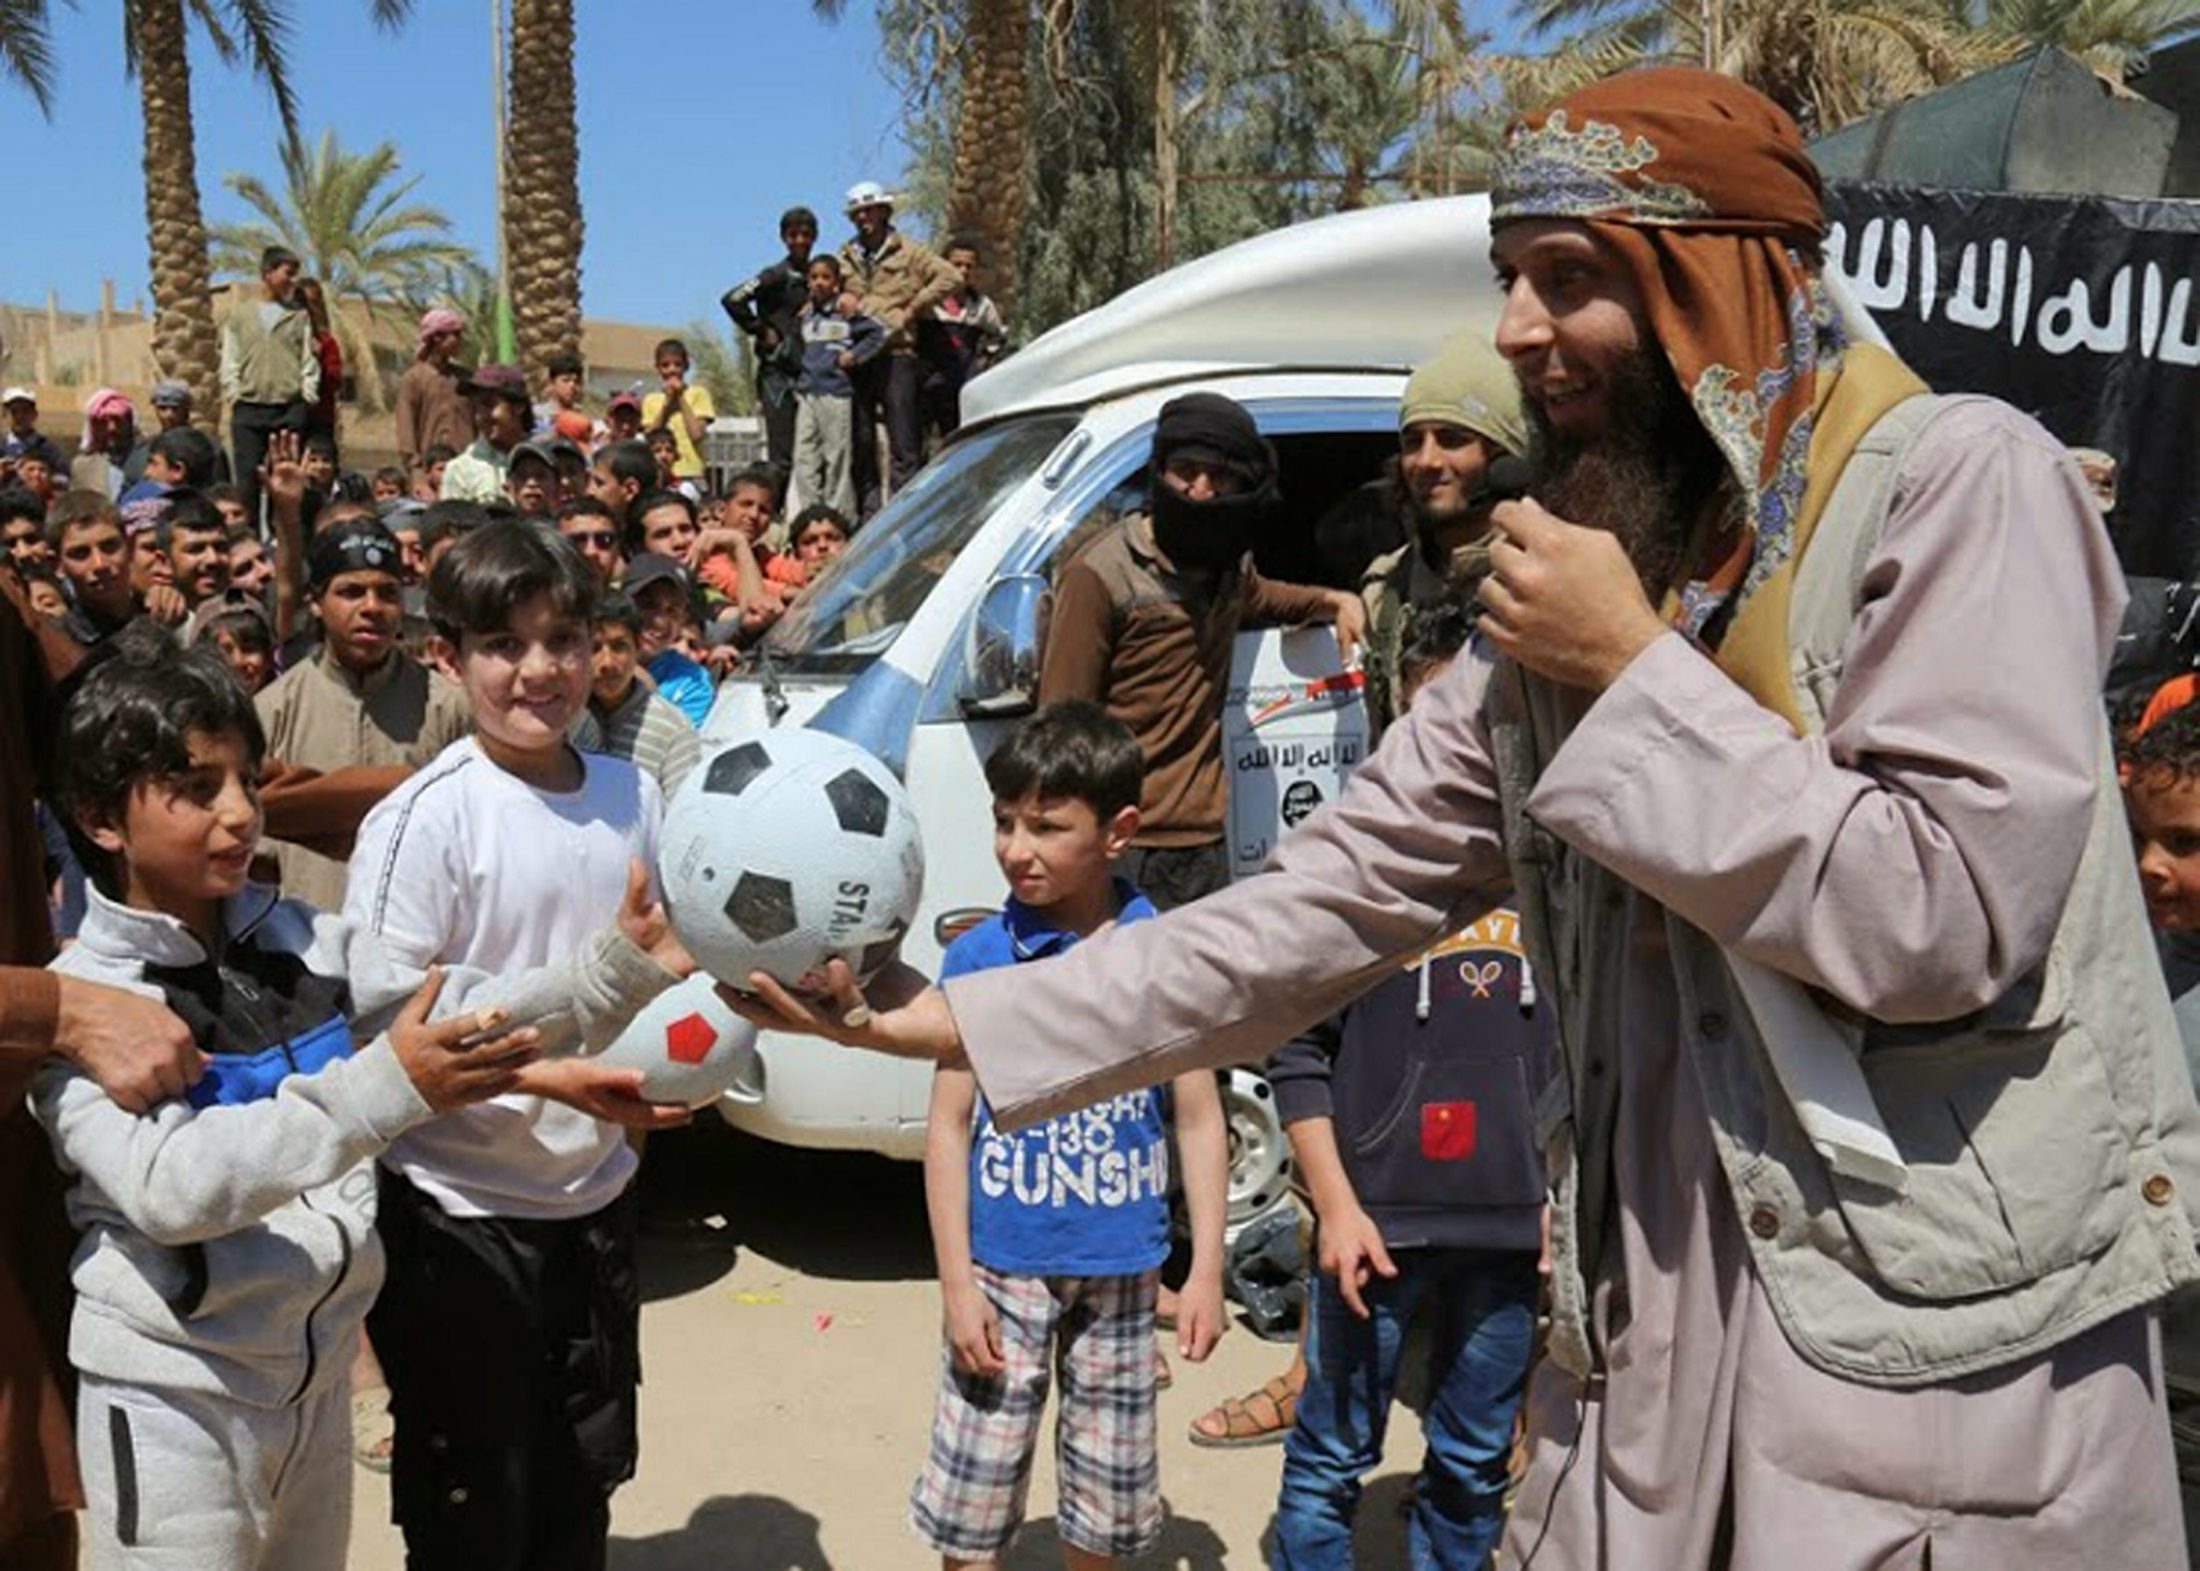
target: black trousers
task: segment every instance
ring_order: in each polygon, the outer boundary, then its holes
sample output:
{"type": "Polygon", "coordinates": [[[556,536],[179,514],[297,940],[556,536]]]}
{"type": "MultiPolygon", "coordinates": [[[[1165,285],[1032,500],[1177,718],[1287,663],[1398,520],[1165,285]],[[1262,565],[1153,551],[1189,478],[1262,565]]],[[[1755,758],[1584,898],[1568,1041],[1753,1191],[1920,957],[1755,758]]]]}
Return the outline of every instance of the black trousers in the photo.
{"type": "Polygon", "coordinates": [[[612,1491],[633,1474],[638,1450],[639,1287],[634,1258],[638,1209],[633,1190],[591,1216],[559,1221],[451,1217],[402,1176],[381,1173],[379,1230],[388,1256],[388,1277],[368,1320],[368,1332],[389,1381],[395,1436],[391,1478],[393,1518],[404,1534],[409,1571],[601,1571],[605,1563],[612,1491]]]}
{"type": "Polygon", "coordinates": [[[305,432],[309,407],[302,401],[271,403],[239,401],[232,408],[232,443],[236,479],[248,517],[265,534],[267,526],[260,516],[260,469],[265,461],[269,438],[280,429],[301,433],[305,432]]]}
{"type": "Polygon", "coordinates": [[[913,353],[886,353],[875,357],[853,372],[853,472],[861,517],[868,520],[884,503],[877,463],[876,429],[882,420],[889,440],[891,491],[898,493],[922,463],[924,435],[922,396],[924,365],[913,353]]]}
{"type": "Polygon", "coordinates": [[[783,491],[792,470],[798,409],[793,379],[780,375],[760,374],[757,379],[758,407],[765,426],[767,461],[777,476],[783,491]]]}

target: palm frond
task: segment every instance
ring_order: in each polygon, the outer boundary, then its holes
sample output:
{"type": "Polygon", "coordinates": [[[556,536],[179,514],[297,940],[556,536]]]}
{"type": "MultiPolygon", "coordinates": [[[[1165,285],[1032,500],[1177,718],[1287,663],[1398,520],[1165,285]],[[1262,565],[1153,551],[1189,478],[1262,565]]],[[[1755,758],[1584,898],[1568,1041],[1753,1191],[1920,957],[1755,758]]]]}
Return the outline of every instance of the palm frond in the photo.
{"type": "Polygon", "coordinates": [[[187,0],[192,15],[198,20],[226,64],[244,63],[268,90],[275,103],[287,140],[298,140],[298,105],[289,75],[288,52],[291,23],[287,0],[187,0]]]}
{"type": "Polygon", "coordinates": [[[30,94],[43,116],[51,120],[56,76],[48,0],[0,0],[0,76],[11,78],[30,94]]]}

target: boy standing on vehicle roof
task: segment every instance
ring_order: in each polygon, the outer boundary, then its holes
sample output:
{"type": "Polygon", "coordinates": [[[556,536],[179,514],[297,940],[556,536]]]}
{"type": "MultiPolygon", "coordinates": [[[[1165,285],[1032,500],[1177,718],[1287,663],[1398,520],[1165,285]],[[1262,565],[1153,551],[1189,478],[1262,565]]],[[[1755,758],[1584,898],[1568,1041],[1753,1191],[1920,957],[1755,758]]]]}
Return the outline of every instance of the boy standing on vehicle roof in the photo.
{"type": "Polygon", "coordinates": [[[724,293],[719,302],[735,327],[752,340],[759,408],[765,423],[768,461],[783,483],[792,470],[796,441],[796,385],[801,372],[804,351],[797,318],[808,298],[806,279],[808,262],[819,235],[818,217],[808,207],[796,206],[782,214],[778,228],[786,255],[724,293]]]}
{"type": "Polygon", "coordinates": [[[1222,747],[1222,711],[1236,634],[1243,623],[1332,623],[1348,659],[1361,641],[1367,624],[1361,600],[1348,592],[1273,582],[1259,575],[1250,554],[1277,501],[1275,456],[1241,405],[1214,393],[1191,393],[1172,399],[1161,411],[1152,449],[1149,507],[1115,523],[1061,570],[1040,676],[1040,704],[1075,698],[1097,702],[1134,732],[1147,762],[1139,826],[1121,870],[1164,911],[1214,891],[1228,883],[1227,778],[1222,747]]]}

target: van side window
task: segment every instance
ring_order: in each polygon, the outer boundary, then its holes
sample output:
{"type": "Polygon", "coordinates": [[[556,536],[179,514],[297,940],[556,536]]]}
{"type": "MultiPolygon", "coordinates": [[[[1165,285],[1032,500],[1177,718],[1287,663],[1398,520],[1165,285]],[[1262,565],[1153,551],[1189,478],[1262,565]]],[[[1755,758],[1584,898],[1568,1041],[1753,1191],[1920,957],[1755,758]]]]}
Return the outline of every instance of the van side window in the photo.
{"type": "MultiPolygon", "coordinates": [[[[1404,542],[1403,514],[1396,488],[1396,438],[1382,432],[1328,432],[1272,436],[1280,471],[1280,504],[1273,529],[1254,554],[1261,573],[1278,581],[1356,589],[1368,563],[1404,542]]],[[[1044,565],[1050,580],[1118,520],[1147,507],[1148,471],[1143,465],[1110,488],[1063,534],[1044,565]]]]}

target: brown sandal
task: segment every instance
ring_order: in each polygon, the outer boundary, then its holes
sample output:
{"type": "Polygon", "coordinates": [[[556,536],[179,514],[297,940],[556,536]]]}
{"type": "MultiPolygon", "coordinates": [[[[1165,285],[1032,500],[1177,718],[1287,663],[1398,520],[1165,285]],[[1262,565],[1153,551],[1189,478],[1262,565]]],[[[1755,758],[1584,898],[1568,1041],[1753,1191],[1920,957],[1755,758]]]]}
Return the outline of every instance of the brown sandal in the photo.
{"type": "Polygon", "coordinates": [[[1193,1421],[1186,1431],[1191,1444],[1208,1448],[1245,1448],[1280,1443],[1294,1426],[1303,1384],[1287,1373],[1270,1378],[1260,1389],[1242,1398],[1230,1398],[1193,1421]],[[1201,1428],[1205,1421],[1218,1418],[1224,1426],[1220,1435],[1201,1428]]]}

